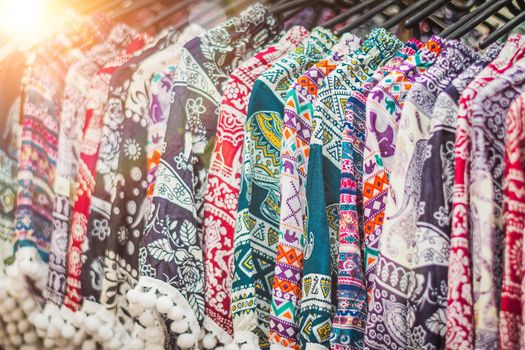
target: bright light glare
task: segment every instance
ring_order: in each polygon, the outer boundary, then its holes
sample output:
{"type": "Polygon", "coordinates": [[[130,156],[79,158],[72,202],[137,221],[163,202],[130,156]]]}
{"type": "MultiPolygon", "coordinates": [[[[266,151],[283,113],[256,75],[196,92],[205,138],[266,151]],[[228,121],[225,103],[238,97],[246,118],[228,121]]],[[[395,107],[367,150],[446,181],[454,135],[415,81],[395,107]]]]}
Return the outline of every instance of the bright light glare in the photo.
{"type": "Polygon", "coordinates": [[[29,39],[33,36],[38,35],[46,26],[46,12],[49,10],[46,7],[45,0],[0,0],[0,31],[5,34],[16,40],[24,40],[29,39]]]}

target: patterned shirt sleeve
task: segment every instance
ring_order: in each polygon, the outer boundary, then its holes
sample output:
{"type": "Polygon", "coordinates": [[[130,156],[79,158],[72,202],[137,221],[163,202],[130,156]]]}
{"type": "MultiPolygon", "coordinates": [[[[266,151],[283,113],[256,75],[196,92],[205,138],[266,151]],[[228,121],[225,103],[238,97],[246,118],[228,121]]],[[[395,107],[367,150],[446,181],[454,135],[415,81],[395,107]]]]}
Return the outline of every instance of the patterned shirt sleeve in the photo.
{"type": "Polygon", "coordinates": [[[86,114],[86,103],[89,84],[91,79],[104,64],[121,50],[128,45],[131,39],[132,31],[126,25],[118,25],[113,28],[104,42],[91,48],[84,57],[75,63],[66,73],[64,95],[61,108],[59,133],[58,134],[58,154],[54,184],[55,198],[53,217],[53,225],[54,229],[51,237],[48,281],[46,299],[61,306],[66,292],[67,260],[67,251],[72,207],[71,204],[74,200],[76,195],[76,179],[79,151],[86,114]]]}
{"type": "Polygon", "coordinates": [[[379,28],[373,30],[360,47],[356,50],[329,75],[322,82],[315,105],[314,117],[312,123],[313,134],[310,144],[310,154],[306,187],[307,213],[306,242],[304,252],[304,271],[300,317],[301,321],[301,342],[303,347],[319,344],[328,347],[331,329],[331,316],[335,305],[336,292],[339,213],[339,193],[341,173],[341,142],[344,123],[344,112],[349,96],[364,83],[402,47],[402,43],[388,31],[379,28]]]}
{"type": "Polygon", "coordinates": [[[505,153],[504,152],[505,171],[503,177],[503,214],[504,220],[503,233],[505,238],[504,243],[504,269],[501,295],[499,329],[500,344],[502,349],[516,349],[524,346],[525,323],[523,318],[524,282],[523,269],[524,265],[523,256],[523,233],[525,214],[524,206],[525,200],[525,171],[523,161],[525,157],[523,146],[525,145],[524,139],[525,133],[524,125],[525,107],[525,95],[521,94],[511,105],[506,120],[505,153]]]}
{"type": "Polygon", "coordinates": [[[365,273],[362,268],[366,257],[361,255],[363,231],[362,199],[363,157],[366,127],[366,100],[370,91],[384,76],[397,67],[409,56],[413,55],[421,45],[419,41],[412,39],[407,42],[402,49],[361,86],[352,92],[345,107],[344,126],[342,138],[339,231],[339,247],[337,269],[337,305],[336,314],[332,321],[332,327],[331,344],[337,344],[342,347],[353,347],[362,343],[363,339],[367,308],[367,295],[365,273]]]}
{"type": "Polygon", "coordinates": [[[279,188],[280,160],[282,126],[286,94],[292,83],[311,66],[323,58],[336,41],[335,37],[326,29],[316,28],[305,42],[273,65],[271,69],[263,73],[255,83],[248,107],[248,113],[245,130],[241,184],[237,216],[237,226],[235,231],[234,274],[232,293],[232,310],[236,340],[244,342],[257,343],[262,347],[268,346],[272,284],[274,274],[278,240],[280,199],[279,188]]]}
{"type": "Polygon", "coordinates": [[[438,93],[446,88],[449,82],[476,59],[476,52],[457,41],[447,41],[443,46],[435,64],[416,79],[407,96],[400,118],[390,181],[390,187],[385,210],[385,221],[381,237],[377,271],[374,279],[373,296],[371,302],[369,320],[375,320],[367,328],[367,334],[379,333],[381,329],[395,329],[395,331],[381,331],[383,337],[373,339],[375,348],[389,348],[392,341],[397,346],[401,348],[411,344],[419,348],[420,334],[419,329],[408,329],[408,316],[406,311],[407,295],[410,291],[409,287],[414,286],[416,282],[410,272],[411,262],[409,252],[409,244],[415,231],[417,202],[421,184],[421,167],[424,157],[433,105],[438,93]],[[383,312],[378,312],[384,304],[383,312]],[[388,316],[393,315],[393,319],[388,316]]]}
{"type": "Polygon", "coordinates": [[[254,5],[240,15],[188,42],[184,47],[181,60],[174,77],[174,100],[170,108],[166,138],[167,148],[159,164],[150,214],[145,225],[145,234],[141,243],[139,259],[141,277],[138,286],[149,286],[162,295],[166,295],[176,301],[177,305],[185,309],[192,332],[198,334],[198,325],[204,321],[204,266],[202,240],[203,205],[206,181],[217,124],[217,112],[225,84],[234,69],[268,42],[275,40],[280,24],[260,5],[254,5]]]}
{"type": "Polygon", "coordinates": [[[501,45],[495,44],[486,51],[484,55],[470,66],[449,84],[446,89],[437,96],[433,110],[430,128],[430,134],[427,144],[422,169],[422,182],[418,202],[418,206],[426,209],[417,213],[416,230],[411,247],[413,257],[412,270],[415,275],[422,276],[421,283],[421,288],[413,288],[408,294],[407,311],[412,315],[409,319],[413,329],[425,332],[423,339],[419,341],[420,346],[425,347],[438,345],[444,347],[446,330],[446,301],[452,208],[452,194],[454,178],[454,143],[457,116],[459,108],[458,103],[464,88],[474,79],[477,74],[495,58],[501,49],[501,45]],[[439,173],[443,176],[434,176],[439,173]]]}
{"type": "Polygon", "coordinates": [[[261,51],[238,68],[232,73],[226,85],[219,110],[217,133],[208,176],[208,185],[204,201],[204,256],[206,275],[206,315],[209,320],[207,329],[214,329],[215,333],[229,339],[233,333],[233,323],[231,313],[231,291],[233,264],[233,245],[237,204],[239,196],[244,128],[247,112],[247,107],[255,80],[275,62],[290,50],[299,45],[309,34],[307,30],[302,27],[294,27],[275,44],[261,51]]]}
{"type": "Polygon", "coordinates": [[[339,62],[347,59],[349,54],[359,46],[360,39],[351,34],[345,34],[337,44],[332,48],[332,52],[325,58],[317,63],[295,81],[287,93],[284,111],[281,152],[280,177],[279,186],[281,194],[281,200],[279,230],[279,238],[272,295],[271,321],[269,338],[271,344],[278,344],[291,348],[299,348],[299,307],[301,299],[301,289],[304,245],[305,191],[311,132],[311,121],[315,99],[322,80],[334,70],[339,62]]]}
{"type": "Polygon", "coordinates": [[[474,295],[475,347],[481,347],[481,343],[492,348],[497,348],[499,344],[498,337],[499,305],[501,296],[501,283],[503,279],[503,261],[504,237],[502,228],[504,155],[505,121],[510,102],[520,96],[525,87],[525,61],[521,60],[508,69],[499,71],[497,77],[480,90],[472,106],[472,120],[469,193],[470,197],[469,210],[472,219],[471,236],[474,246],[478,247],[473,253],[473,265],[479,276],[477,280],[475,275],[474,281],[479,282],[477,289],[475,282],[474,295]]]}
{"type": "Polygon", "coordinates": [[[455,271],[448,275],[447,310],[447,322],[446,349],[450,350],[460,348],[473,349],[475,344],[474,335],[474,296],[478,288],[475,273],[472,269],[472,264],[477,258],[470,248],[470,216],[469,209],[470,197],[468,189],[470,181],[470,163],[472,122],[471,115],[471,108],[479,90],[525,55],[525,37],[519,34],[511,36],[497,58],[482,71],[464,90],[459,103],[455,144],[455,176],[454,181],[451,244],[449,262],[449,271],[455,271]]]}

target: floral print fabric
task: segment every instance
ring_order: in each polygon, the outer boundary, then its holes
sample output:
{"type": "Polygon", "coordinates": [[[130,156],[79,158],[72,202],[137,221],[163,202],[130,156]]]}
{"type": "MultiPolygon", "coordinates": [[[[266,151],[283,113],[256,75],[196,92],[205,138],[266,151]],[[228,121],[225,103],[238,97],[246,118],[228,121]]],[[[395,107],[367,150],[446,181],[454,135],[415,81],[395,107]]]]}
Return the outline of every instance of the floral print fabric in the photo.
{"type": "Polygon", "coordinates": [[[471,108],[472,129],[471,133],[470,180],[469,186],[470,204],[469,211],[472,217],[471,236],[474,247],[480,247],[473,256],[474,276],[479,276],[479,280],[474,282],[474,290],[475,348],[498,349],[498,324],[501,293],[501,284],[503,276],[503,257],[504,239],[502,227],[503,193],[504,154],[505,120],[506,115],[512,101],[520,95],[525,87],[525,60],[520,60],[509,69],[501,72],[497,77],[480,90],[471,108]]]}
{"type": "MultiPolygon", "coordinates": [[[[52,234],[50,246],[49,273],[46,298],[58,305],[62,305],[63,300],[66,293],[67,259],[67,250],[72,206],[71,205],[71,198],[75,196],[75,186],[79,149],[86,112],[86,94],[91,79],[104,63],[111,59],[126,47],[134,34],[130,27],[123,25],[114,26],[104,42],[91,48],[86,54],[84,58],[74,63],[66,74],[64,96],[62,101],[58,139],[58,154],[54,186],[55,196],[55,202],[53,216],[53,223],[54,229],[52,234]]],[[[76,259],[79,255],[75,255],[72,259],[76,259]]]]}
{"type": "Polygon", "coordinates": [[[185,299],[197,319],[202,322],[204,318],[204,266],[202,240],[203,198],[213,141],[217,125],[217,111],[225,83],[234,69],[266,43],[275,39],[279,29],[279,23],[260,5],[254,5],[237,17],[193,39],[184,45],[180,62],[174,73],[173,89],[175,98],[172,102],[165,139],[167,147],[158,166],[151,210],[145,226],[145,233],[141,243],[139,256],[141,280],[147,286],[151,278],[168,285],[185,299]]]}
{"type": "Polygon", "coordinates": [[[138,262],[139,244],[142,237],[146,217],[149,212],[149,203],[146,199],[147,185],[147,159],[146,148],[149,120],[148,108],[150,103],[147,98],[152,77],[158,67],[179,62],[183,45],[201,31],[199,27],[189,26],[183,33],[176,31],[170,31],[158,41],[152,49],[152,53],[142,58],[134,69],[124,105],[124,119],[121,124],[120,143],[120,150],[114,161],[118,163],[115,173],[114,196],[110,212],[110,217],[107,222],[109,229],[109,236],[106,242],[101,297],[107,308],[113,309],[128,308],[126,297],[127,291],[135,285],[138,278],[138,262]]]}
{"type": "Polygon", "coordinates": [[[449,41],[444,44],[435,64],[422,75],[417,78],[407,96],[400,119],[392,170],[390,178],[390,189],[385,210],[385,220],[380,245],[381,249],[374,283],[369,320],[376,320],[367,326],[367,333],[378,332],[383,328],[389,330],[382,335],[382,340],[376,339],[372,348],[386,349],[391,348],[420,347],[421,333],[420,329],[411,329],[412,325],[407,322],[411,319],[410,310],[406,310],[407,296],[411,289],[418,285],[416,279],[420,276],[414,276],[410,273],[411,257],[408,253],[409,245],[415,232],[415,210],[420,191],[421,179],[421,169],[433,106],[438,93],[445,89],[448,83],[476,59],[476,53],[471,49],[456,41],[449,41]]]}
{"type": "Polygon", "coordinates": [[[504,162],[505,170],[503,176],[503,214],[504,218],[503,233],[505,238],[504,245],[504,269],[499,318],[499,348],[504,350],[521,349],[525,346],[525,330],[523,314],[524,283],[523,268],[523,231],[525,215],[523,204],[525,200],[524,196],[525,176],[523,161],[525,154],[523,153],[524,137],[525,95],[521,94],[510,106],[506,119],[506,128],[504,162]]]}
{"type": "Polygon", "coordinates": [[[367,98],[366,111],[366,131],[363,164],[363,186],[362,184],[364,250],[365,276],[369,302],[372,297],[372,290],[379,249],[379,245],[384,219],[384,212],[386,205],[386,199],[389,189],[389,178],[392,167],[392,158],[395,152],[395,143],[399,121],[406,97],[416,78],[427,70],[435,61],[443,45],[439,38],[434,37],[426,43],[416,54],[409,57],[398,67],[391,72],[371,90],[367,98]]]}
{"type": "Polygon", "coordinates": [[[272,295],[271,321],[269,338],[271,344],[278,344],[291,348],[299,348],[299,310],[300,306],[304,242],[305,198],[307,169],[314,101],[317,96],[318,88],[325,77],[331,73],[336,67],[338,62],[346,60],[349,54],[359,46],[359,39],[351,34],[345,34],[333,48],[329,57],[318,62],[294,82],[287,93],[284,114],[281,153],[280,187],[281,199],[279,233],[279,238],[272,295]]]}
{"type": "MultiPolygon", "coordinates": [[[[91,80],[88,90],[88,97],[85,102],[86,110],[84,125],[82,132],[82,141],[80,147],[76,178],[76,192],[72,201],[71,218],[77,222],[87,222],[90,212],[91,197],[94,191],[96,172],[96,164],[98,157],[102,133],[104,111],[109,94],[111,77],[113,72],[130,58],[131,53],[136,51],[144,46],[144,38],[139,36],[132,40],[128,47],[101,68],[91,80]]],[[[79,263],[83,255],[82,246],[87,235],[87,225],[71,226],[75,233],[69,236],[67,252],[68,256],[68,263],[66,293],[64,304],[72,310],[78,310],[83,296],[91,297],[90,288],[91,284],[99,285],[100,281],[88,279],[81,285],[81,275],[82,267],[79,263]]]]}
{"type": "Polygon", "coordinates": [[[255,83],[248,107],[243,154],[243,166],[241,174],[241,190],[239,198],[234,247],[234,274],[232,292],[232,311],[236,338],[259,344],[263,349],[268,347],[268,335],[271,321],[270,314],[274,276],[277,252],[280,199],[279,192],[280,157],[285,97],[288,90],[295,80],[309,68],[323,58],[336,42],[336,38],[326,29],[316,28],[302,45],[291,51],[260,76],[255,83]]]}
{"type": "Polygon", "coordinates": [[[65,82],[63,73],[88,49],[90,41],[86,39],[92,36],[97,38],[104,37],[109,29],[105,19],[96,17],[91,20],[84,28],[80,27],[71,28],[70,32],[39,48],[32,63],[25,73],[24,84],[24,101],[21,113],[22,121],[21,146],[19,156],[18,188],[15,215],[16,247],[31,246],[36,247],[43,261],[47,261],[49,257],[50,242],[53,229],[54,192],[53,188],[55,177],[58,146],[58,136],[60,125],[60,107],[65,82]],[[77,48],[71,48],[64,44],[70,40],[79,40],[84,45],[77,48]],[[55,54],[61,52],[60,58],[55,54]]]}
{"type": "Polygon", "coordinates": [[[327,348],[331,329],[331,316],[334,306],[336,290],[332,285],[337,279],[337,265],[339,213],[339,190],[341,171],[341,144],[344,115],[346,104],[353,91],[359,88],[385,63],[401,48],[402,43],[385,29],[374,29],[357,50],[356,50],[329,75],[324,79],[319,89],[312,125],[313,134],[310,144],[310,154],[306,187],[307,217],[307,234],[304,258],[304,271],[301,306],[301,346],[313,346],[307,344],[321,344],[327,348]]]}
{"type": "Polygon", "coordinates": [[[244,126],[247,114],[247,108],[254,82],[264,72],[270,68],[272,64],[288,52],[298,46],[309,34],[307,30],[302,27],[293,27],[276,44],[264,49],[233,71],[225,87],[219,111],[216,139],[211,159],[207,182],[208,186],[204,200],[204,256],[206,275],[206,314],[218,327],[233,336],[233,323],[231,313],[231,305],[230,294],[232,282],[233,245],[236,213],[240,187],[241,159],[244,137],[244,126]]]}
{"type": "Polygon", "coordinates": [[[452,204],[452,192],[454,177],[454,141],[459,99],[464,89],[484,67],[494,59],[501,49],[501,45],[495,44],[488,48],[485,54],[450,83],[436,98],[430,126],[430,133],[425,152],[421,178],[430,180],[422,181],[418,207],[425,210],[418,211],[416,230],[410,250],[413,257],[412,270],[419,277],[415,288],[410,289],[407,306],[410,314],[409,323],[424,336],[418,344],[423,347],[435,346],[443,349],[445,345],[446,323],[446,297],[451,226],[452,204]]]}
{"type": "Polygon", "coordinates": [[[479,283],[478,272],[472,269],[472,261],[477,259],[471,251],[471,229],[469,209],[470,202],[469,187],[470,181],[471,129],[472,121],[470,111],[478,92],[491,81],[507,70],[516,62],[525,56],[524,50],[525,38],[520,35],[514,35],[508,40],[497,58],[483,70],[479,74],[464,90],[459,103],[460,107],[457,119],[457,127],[455,143],[455,175],[454,182],[451,244],[449,262],[447,305],[447,322],[446,349],[473,349],[475,344],[474,335],[474,302],[479,294],[479,283]]]}

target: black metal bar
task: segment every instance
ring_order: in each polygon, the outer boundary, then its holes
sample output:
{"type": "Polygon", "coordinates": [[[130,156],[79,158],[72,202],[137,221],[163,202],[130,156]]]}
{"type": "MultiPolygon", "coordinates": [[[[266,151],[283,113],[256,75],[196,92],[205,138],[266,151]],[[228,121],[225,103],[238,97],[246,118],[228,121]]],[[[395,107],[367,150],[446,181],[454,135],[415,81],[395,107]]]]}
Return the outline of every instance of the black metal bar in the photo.
{"type": "Polygon", "coordinates": [[[423,10],[407,20],[405,23],[405,27],[410,28],[411,28],[420,23],[422,20],[427,18],[438,9],[450,2],[452,0],[435,0],[429,4],[429,6],[424,9],[423,10]]]}

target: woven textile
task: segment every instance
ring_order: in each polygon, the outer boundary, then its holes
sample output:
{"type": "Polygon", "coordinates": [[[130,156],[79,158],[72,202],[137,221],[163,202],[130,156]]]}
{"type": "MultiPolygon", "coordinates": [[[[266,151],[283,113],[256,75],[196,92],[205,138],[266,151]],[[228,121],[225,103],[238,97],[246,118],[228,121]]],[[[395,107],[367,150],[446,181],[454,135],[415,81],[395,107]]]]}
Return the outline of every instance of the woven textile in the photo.
{"type": "MultiPolygon", "coordinates": [[[[109,92],[111,75],[116,69],[130,58],[131,54],[144,46],[144,38],[139,36],[134,39],[127,48],[98,71],[89,84],[87,98],[85,102],[86,108],[85,120],[82,132],[76,178],[76,192],[72,201],[71,218],[83,217],[82,222],[86,222],[90,212],[91,197],[95,188],[96,164],[102,133],[104,111],[109,92]]],[[[80,283],[81,269],[82,245],[87,234],[87,226],[76,226],[75,235],[69,235],[67,254],[71,259],[71,263],[68,262],[68,268],[66,280],[66,297],[63,303],[69,308],[76,311],[79,307],[83,296],[92,296],[88,291],[86,284],[83,289],[80,283]]]]}
{"type": "Polygon", "coordinates": [[[362,197],[363,205],[364,257],[366,285],[369,301],[371,296],[382,228],[386,203],[386,198],[389,188],[389,179],[395,147],[395,143],[399,120],[406,97],[416,77],[426,71],[434,62],[441,49],[442,43],[440,39],[435,37],[430,40],[414,55],[407,58],[404,62],[385,77],[368,95],[366,106],[366,132],[363,163],[363,182],[362,197]]]}
{"type": "Polygon", "coordinates": [[[411,257],[408,253],[409,246],[415,232],[416,212],[421,185],[421,172],[434,102],[439,92],[443,91],[452,80],[477,58],[477,53],[473,50],[457,41],[446,41],[435,64],[417,78],[407,96],[400,118],[392,169],[390,177],[390,189],[385,210],[385,221],[380,243],[380,250],[368,320],[366,346],[373,349],[397,349],[412,346],[418,348],[420,339],[409,337],[413,334],[420,335],[419,330],[408,329],[413,326],[407,322],[412,319],[406,310],[407,296],[410,288],[416,288],[418,276],[414,276],[410,273],[411,257]],[[382,333],[380,337],[372,337],[374,333],[382,333]]]}
{"type": "Polygon", "coordinates": [[[452,193],[454,177],[454,142],[459,99],[465,87],[474,79],[477,74],[495,58],[501,49],[501,45],[495,44],[488,48],[485,54],[450,83],[445,90],[438,95],[434,106],[430,128],[430,134],[427,144],[422,169],[422,177],[421,189],[418,201],[418,206],[425,209],[417,213],[416,231],[410,249],[413,259],[411,269],[418,278],[417,287],[409,289],[407,306],[410,316],[410,334],[412,329],[423,335],[414,346],[443,348],[445,344],[446,322],[446,297],[450,243],[452,204],[452,193]]]}
{"type": "MultiPolygon", "coordinates": [[[[106,222],[109,229],[109,235],[106,241],[101,297],[101,301],[105,304],[106,308],[115,309],[120,313],[120,308],[126,309],[128,305],[126,297],[127,290],[135,286],[138,276],[138,264],[139,244],[143,234],[145,221],[148,213],[150,201],[146,200],[147,184],[147,160],[146,147],[149,122],[149,102],[147,98],[152,77],[158,67],[166,66],[171,63],[177,64],[181,58],[182,46],[202,31],[201,27],[192,25],[188,27],[182,32],[171,31],[156,44],[152,54],[142,59],[134,70],[124,106],[125,112],[121,127],[120,149],[115,161],[117,161],[115,190],[109,217],[106,222]]],[[[100,219],[100,224],[106,226],[104,219],[100,219]]]]}
{"type": "Polygon", "coordinates": [[[267,43],[276,39],[280,24],[258,3],[238,16],[184,44],[181,61],[174,73],[173,84],[173,96],[165,139],[167,146],[158,167],[150,214],[147,220],[145,234],[141,243],[139,258],[141,281],[145,286],[165,284],[173,288],[177,298],[179,294],[186,300],[189,309],[183,312],[193,313],[199,322],[204,321],[204,289],[205,283],[202,238],[203,205],[206,181],[217,124],[218,110],[224,86],[234,69],[267,43]]]}
{"type": "Polygon", "coordinates": [[[525,327],[523,314],[524,280],[523,230],[525,226],[525,190],[525,171],[523,161],[525,159],[524,148],[525,127],[524,123],[525,111],[525,95],[523,94],[514,101],[509,109],[506,119],[506,128],[504,162],[505,169],[503,177],[503,213],[504,219],[503,232],[505,237],[504,258],[504,270],[502,287],[499,329],[499,348],[503,350],[517,350],[525,347],[525,327]]]}
{"type": "MultiPolygon", "coordinates": [[[[66,290],[68,237],[69,238],[72,203],[76,195],[76,179],[79,149],[82,137],[82,132],[86,115],[86,104],[88,87],[91,79],[103,65],[124,50],[131,40],[134,33],[127,25],[118,25],[112,28],[107,38],[101,43],[89,49],[83,58],[74,63],[67,72],[65,79],[64,95],[62,101],[58,139],[58,155],[54,185],[55,199],[53,215],[53,225],[54,229],[51,237],[49,257],[49,269],[46,298],[58,305],[62,305],[66,290]]],[[[72,258],[77,259],[78,255],[72,258]]]]}
{"type": "Polygon", "coordinates": [[[512,101],[521,95],[525,87],[525,60],[521,59],[506,71],[500,71],[497,77],[480,90],[471,107],[472,130],[471,135],[470,178],[469,188],[470,202],[469,210],[472,219],[471,236],[473,247],[472,263],[475,268],[473,287],[475,331],[475,349],[498,349],[498,330],[499,312],[504,263],[503,259],[504,241],[503,228],[503,188],[504,158],[505,118],[512,101]]]}
{"type": "Polygon", "coordinates": [[[332,321],[332,329],[330,344],[332,349],[350,349],[361,348],[363,341],[364,329],[362,320],[366,320],[367,304],[367,293],[363,270],[363,255],[361,250],[363,233],[362,198],[363,157],[366,129],[366,99],[371,90],[391,71],[397,67],[409,56],[415,54],[421,45],[419,41],[412,39],[407,42],[386,65],[381,68],[359,88],[353,91],[345,107],[344,126],[342,140],[339,231],[339,246],[337,272],[337,305],[336,314],[332,321]]]}
{"type": "Polygon", "coordinates": [[[55,180],[58,145],[58,136],[60,125],[60,109],[65,81],[64,74],[73,63],[81,59],[95,39],[102,42],[109,30],[109,26],[105,19],[96,17],[86,22],[82,28],[76,27],[70,29],[67,33],[59,35],[56,39],[39,48],[32,63],[25,73],[23,106],[21,111],[22,121],[21,146],[19,156],[18,189],[15,216],[15,233],[17,241],[17,247],[30,246],[36,247],[43,261],[48,261],[51,236],[53,229],[53,215],[55,195],[53,188],[55,180]],[[79,40],[80,47],[72,49],[66,43],[79,40]]]}

